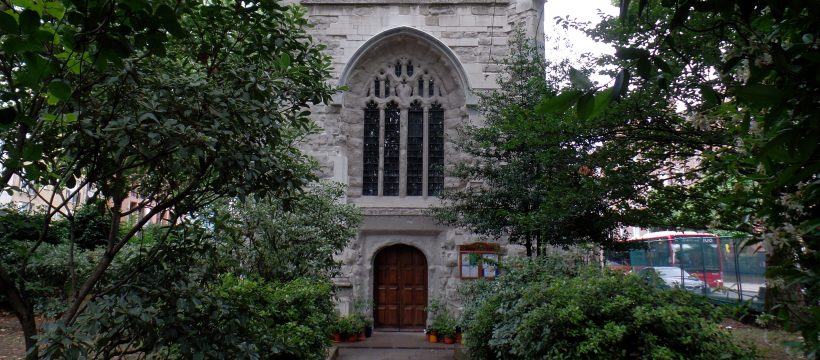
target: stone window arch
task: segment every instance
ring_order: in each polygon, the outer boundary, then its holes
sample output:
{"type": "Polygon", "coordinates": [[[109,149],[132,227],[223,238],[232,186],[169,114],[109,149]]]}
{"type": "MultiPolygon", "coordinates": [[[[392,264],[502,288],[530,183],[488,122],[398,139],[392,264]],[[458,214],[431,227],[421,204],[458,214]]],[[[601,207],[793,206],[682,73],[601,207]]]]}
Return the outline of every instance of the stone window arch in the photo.
{"type": "Polygon", "coordinates": [[[438,196],[443,188],[444,144],[444,118],[445,108],[442,104],[448,90],[442,88],[442,83],[432,71],[427,70],[427,65],[422,61],[404,56],[387,62],[371,76],[371,81],[366,81],[365,102],[362,119],[364,130],[362,145],[362,196],[438,196]]]}

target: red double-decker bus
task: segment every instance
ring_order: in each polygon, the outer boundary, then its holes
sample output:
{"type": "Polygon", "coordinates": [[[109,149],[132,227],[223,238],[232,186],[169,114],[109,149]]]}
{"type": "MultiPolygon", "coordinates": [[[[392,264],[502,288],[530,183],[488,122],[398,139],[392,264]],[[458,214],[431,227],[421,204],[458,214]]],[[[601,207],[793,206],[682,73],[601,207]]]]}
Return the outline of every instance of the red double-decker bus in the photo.
{"type": "Polygon", "coordinates": [[[645,234],[625,241],[624,245],[628,245],[628,250],[607,254],[607,261],[610,267],[621,267],[628,266],[634,273],[649,267],[677,267],[696,277],[713,288],[723,284],[723,258],[720,252],[720,239],[716,234],[684,231],[662,231],[645,234]]]}

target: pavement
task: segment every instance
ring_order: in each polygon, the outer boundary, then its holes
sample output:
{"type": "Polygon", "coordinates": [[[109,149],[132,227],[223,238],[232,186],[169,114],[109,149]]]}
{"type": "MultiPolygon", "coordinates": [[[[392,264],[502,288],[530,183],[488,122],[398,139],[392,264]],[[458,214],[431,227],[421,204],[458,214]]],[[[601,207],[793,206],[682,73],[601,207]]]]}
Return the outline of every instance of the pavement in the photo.
{"type": "Polygon", "coordinates": [[[427,342],[423,333],[419,332],[374,332],[372,336],[363,342],[341,343],[336,344],[338,350],[335,360],[413,360],[417,359],[428,360],[453,360],[461,350],[461,345],[456,344],[448,345],[441,343],[431,343],[427,342]]]}

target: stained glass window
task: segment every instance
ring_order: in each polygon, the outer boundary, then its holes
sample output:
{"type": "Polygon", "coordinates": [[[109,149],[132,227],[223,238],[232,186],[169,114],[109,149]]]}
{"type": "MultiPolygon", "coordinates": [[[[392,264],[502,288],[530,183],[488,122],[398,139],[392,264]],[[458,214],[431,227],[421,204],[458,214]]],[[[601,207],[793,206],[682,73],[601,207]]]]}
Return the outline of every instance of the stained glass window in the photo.
{"type": "Polygon", "coordinates": [[[435,86],[437,82],[425,68],[407,59],[390,62],[376,74],[372,85],[367,87],[367,103],[364,110],[364,132],[362,162],[362,196],[439,196],[444,186],[444,109],[440,103],[430,101],[437,96],[443,97],[443,88],[435,86]],[[391,89],[391,82],[398,85],[391,89]]]}
{"type": "Polygon", "coordinates": [[[389,102],[385,109],[384,149],[383,184],[383,196],[399,196],[399,173],[400,165],[399,161],[400,133],[400,111],[398,105],[394,102],[389,102]]]}
{"type": "Polygon", "coordinates": [[[366,105],[364,117],[364,131],[363,172],[363,187],[362,191],[363,195],[374,196],[378,195],[379,159],[379,124],[380,112],[376,103],[372,101],[366,105]]]}
{"type": "Polygon", "coordinates": [[[438,196],[443,188],[444,143],[444,112],[440,103],[432,103],[428,115],[428,196],[438,196]]]}
{"type": "Polygon", "coordinates": [[[386,98],[390,96],[390,83],[389,79],[385,79],[384,82],[384,90],[383,95],[384,93],[384,98],[386,98]]]}
{"type": "Polygon", "coordinates": [[[423,191],[423,110],[420,102],[416,101],[411,104],[408,114],[407,160],[407,196],[421,196],[423,191]]]}
{"type": "Polygon", "coordinates": [[[374,84],[374,93],[375,97],[380,97],[381,92],[380,87],[380,81],[379,79],[375,79],[374,84]]]}

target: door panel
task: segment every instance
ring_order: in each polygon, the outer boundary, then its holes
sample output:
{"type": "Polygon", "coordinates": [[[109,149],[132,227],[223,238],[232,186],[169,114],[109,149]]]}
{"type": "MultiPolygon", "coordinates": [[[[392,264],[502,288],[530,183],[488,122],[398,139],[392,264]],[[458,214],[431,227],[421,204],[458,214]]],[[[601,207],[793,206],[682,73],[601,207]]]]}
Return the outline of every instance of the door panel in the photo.
{"type": "Polygon", "coordinates": [[[394,245],[380,251],[376,256],[374,274],[374,322],[376,327],[400,330],[416,330],[421,329],[425,326],[426,318],[425,308],[427,304],[427,264],[424,255],[416,248],[405,245],[394,245]]]}

